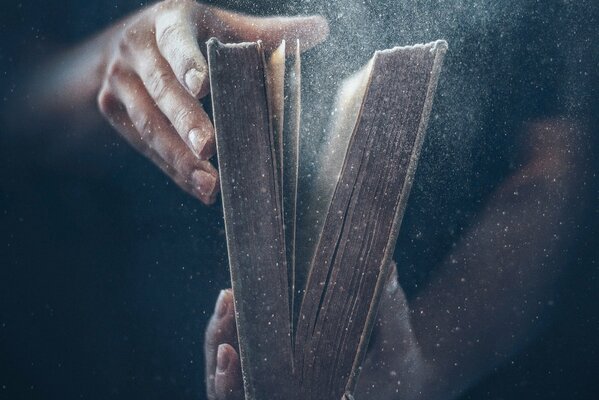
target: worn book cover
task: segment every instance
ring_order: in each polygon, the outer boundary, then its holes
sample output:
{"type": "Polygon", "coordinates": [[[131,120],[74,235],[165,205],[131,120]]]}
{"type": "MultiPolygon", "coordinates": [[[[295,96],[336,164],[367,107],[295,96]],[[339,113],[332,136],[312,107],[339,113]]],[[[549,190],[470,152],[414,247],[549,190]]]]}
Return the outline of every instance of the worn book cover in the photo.
{"type": "Polygon", "coordinates": [[[296,42],[294,56],[285,60],[285,42],[273,52],[266,52],[261,42],[225,44],[213,39],[208,42],[208,56],[225,225],[246,399],[338,399],[353,392],[372,328],[415,172],[447,43],[442,41],[377,51],[367,65],[344,83],[340,89],[330,134],[334,139],[322,152],[323,161],[309,192],[298,189],[299,136],[301,117],[301,63],[296,42]],[[297,218],[297,193],[307,193],[308,216],[297,218]]]}

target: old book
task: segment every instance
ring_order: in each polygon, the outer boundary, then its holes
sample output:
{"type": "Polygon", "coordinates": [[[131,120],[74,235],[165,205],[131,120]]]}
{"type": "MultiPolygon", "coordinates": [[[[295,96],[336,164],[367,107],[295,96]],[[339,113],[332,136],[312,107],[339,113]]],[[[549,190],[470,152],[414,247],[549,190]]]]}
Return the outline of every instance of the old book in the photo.
{"type": "Polygon", "coordinates": [[[298,187],[299,138],[301,106],[299,42],[286,51],[285,44],[268,53],[260,43],[223,44],[212,38],[208,43],[208,57],[226,233],[246,399],[338,399],[353,393],[367,345],[408,197],[421,148],[443,59],[448,45],[443,41],[376,52],[368,64],[344,83],[340,90],[326,146],[320,152],[321,163],[308,191],[298,187]],[[298,193],[303,193],[301,218],[298,210],[298,193]],[[295,56],[285,61],[285,53],[295,56]]]}

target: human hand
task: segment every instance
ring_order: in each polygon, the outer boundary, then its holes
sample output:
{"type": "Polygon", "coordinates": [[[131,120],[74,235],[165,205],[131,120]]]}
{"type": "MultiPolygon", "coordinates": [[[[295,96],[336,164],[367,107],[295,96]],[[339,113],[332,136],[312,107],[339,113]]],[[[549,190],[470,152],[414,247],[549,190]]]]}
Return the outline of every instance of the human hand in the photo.
{"type": "Polygon", "coordinates": [[[102,79],[97,100],[101,112],[121,135],[139,151],[148,157],[182,188],[206,204],[214,203],[218,189],[218,173],[209,161],[215,152],[214,130],[209,117],[198,100],[209,92],[208,70],[206,60],[198,43],[215,36],[222,41],[234,42],[262,40],[267,50],[275,47],[284,39],[300,39],[302,51],[326,39],[329,27],[322,17],[277,17],[259,18],[226,11],[189,0],[166,0],[144,9],[126,19],[111,30],[100,67],[102,79]]]}
{"type": "MultiPolygon", "coordinates": [[[[585,186],[586,141],[590,136],[588,127],[562,118],[527,123],[520,142],[521,156],[516,163],[517,167],[492,193],[471,226],[453,247],[428,281],[408,305],[396,278],[391,276],[379,308],[378,318],[356,387],[356,399],[380,399],[391,398],[414,399],[455,399],[479,379],[490,372],[530,341],[551,318],[554,307],[546,306],[554,300],[559,281],[568,264],[565,257],[590,203],[590,196],[585,186]]],[[[222,400],[242,399],[241,375],[237,353],[233,314],[226,318],[213,317],[206,332],[206,375],[210,399],[222,400]]],[[[218,300],[232,302],[232,293],[218,300]]],[[[232,304],[226,308],[232,313],[232,304]]]]}
{"type": "MultiPolygon", "coordinates": [[[[427,368],[422,358],[410,325],[408,306],[403,291],[397,281],[396,269],[394,265],[379,307],[378,320],[373,332],[366,358],[364,362],[356,390],[356,399],[391,398],[408,390],[419,390],[414,386],[423,382],[426,377],[427,368]],[[400,385],[400,377],[406,381],[400,385]]],[[[205,357],[207,394],[210,400],[244,400],[243,384],[236,329],[232,289],[226,289],[221,292],[217,300],[215,310],[206,330],[204,347],[205,357]]]]}
{"type": "Polygon", "coordinates": [[[233,293],[231,289],[221,290],[217,300],[214,312],[206,329],[204,342],[205,372],[207,393],[209,400],[244,400],[243,384],[236,328],[233,293]]]}

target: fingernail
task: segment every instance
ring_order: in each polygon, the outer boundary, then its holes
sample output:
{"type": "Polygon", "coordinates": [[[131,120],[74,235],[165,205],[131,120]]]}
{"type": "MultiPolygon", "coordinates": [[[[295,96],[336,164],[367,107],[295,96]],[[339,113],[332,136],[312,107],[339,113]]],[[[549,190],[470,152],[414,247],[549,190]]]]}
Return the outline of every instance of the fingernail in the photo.
{"type": "Polygon", "coordinates": [[[226,301],[226,292],[225,290],[221,290],[218,297],[215,308],[215,315],[220,319],[224,317],[227,313],[228,312],[229,302],[226,301]]]}
{"type": "Polygon", "coordinates": [[[200,170],[196,170],[192,175],[192,180],[194,185],[201,195],[207,196],[211,196],[215,192],[215,188],[217,179],[212,175],[204,171],[200,170]]]}
{"type": "Polygon", "coordinates": [[[205,78],[205,74],[201,72],[194,68],[193,68],[186,72],[184,79],[186,86],[193,95],[193,96],[197,96],[201,90],[203,82],[205,78]]]}
{"type": "Polygon", "coordinates": [[[227,350],[227,345],[225,344],[220,344],[217,350],[217,372],[220,373],[224,373],[228,367],[230,360],[229,352],[227,350]]]}
{"type": "Polygon", "coordinates": [[[201,155],[208,140],[207,134],[199,129],[194,127],[189,133],[188,138],[193,150],[198,158],[201,158],[201,155]]]}

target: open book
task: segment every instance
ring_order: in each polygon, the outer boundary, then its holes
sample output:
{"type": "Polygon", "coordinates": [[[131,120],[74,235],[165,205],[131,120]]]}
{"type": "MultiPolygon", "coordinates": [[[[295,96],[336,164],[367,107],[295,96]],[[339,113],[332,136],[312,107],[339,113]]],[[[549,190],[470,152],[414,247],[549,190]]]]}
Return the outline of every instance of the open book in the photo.
{"type": "Polygon", "coordinates": [[[447,44],[443,41],[376,52],[368,64],[344,83],[339,92],[329,143],[321,152],[322,164],[308,190],[298,186],[299,141],[301,104],[299,43],[294,43],[295,57],[285,61],[285,43],[268,55],[260,42],[225,45],[212,38],[208,43],[208,59],[227,242],[246,399],[278,399],[337,400],[353,392],[371,332],[409,194],[447,44]]]}

